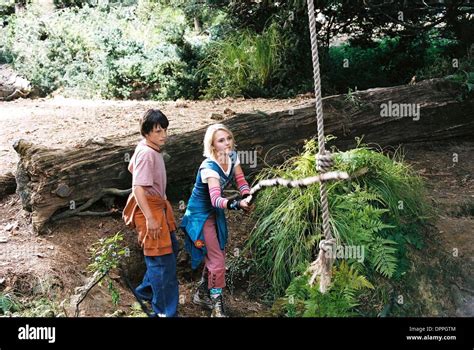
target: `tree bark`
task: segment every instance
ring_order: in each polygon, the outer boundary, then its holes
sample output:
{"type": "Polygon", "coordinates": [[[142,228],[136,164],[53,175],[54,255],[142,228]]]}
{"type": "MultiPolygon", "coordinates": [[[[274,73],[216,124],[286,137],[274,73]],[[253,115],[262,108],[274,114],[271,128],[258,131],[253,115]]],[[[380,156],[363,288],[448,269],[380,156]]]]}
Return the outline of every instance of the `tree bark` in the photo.
{"type": "MultiPolygon", "coordinates": [[[[328,96],[324,100],[325,133],[337,136],[336,145],[343,150],[356,144],[355,137],[363,137],[364,143],[377,143],[382,146],[435,140],[472,137],[474,125],[472,118],[474,99],[459,99],[464,90],[462,86],[445,80],[433,79],[413,85],[371,89],[347,95],[328,96]],[[401,104],[418,104],[420,108],[419,120],[415,117],[381,117],[381,110],[384,104],[401,104]]],[[[14,146],[20,157],[16,175],[17,189],[25,209],[33,212],[32,219],[35,230],[40,231],[52,216],[80,206],[106,189],[114,188],[123,190],[131,188],[131,177],[126,168],[140,136],[109,139],[95,139],[71,149],[61,150],[46,148],[20,140],[14,146]]],[[[264,166],[280,163],[287,158],[296,154],[306,139],[314,137],[316,133],[316,124],[314,102],[269,114],[261,112],[239,114],[225,120],[225,124],[233,131],[245,173],[251,177],[264,166]]],[[[167,161],[168,195],[173,200],[187,200],[191,191],[198,166],[202,160],[202,142],[206,127],[182,134],[170,136],[165,152],[170,155],[167,161]]]]}

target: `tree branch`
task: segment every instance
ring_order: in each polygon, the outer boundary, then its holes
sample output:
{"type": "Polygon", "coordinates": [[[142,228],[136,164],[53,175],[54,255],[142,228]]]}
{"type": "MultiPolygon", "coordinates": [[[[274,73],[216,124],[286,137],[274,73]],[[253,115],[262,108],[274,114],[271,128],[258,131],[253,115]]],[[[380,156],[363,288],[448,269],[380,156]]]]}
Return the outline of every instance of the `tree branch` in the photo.
{"type": "Polygon", "coordinates": [[[107,212],[99,212],[83,211],[93,205],[96,202],[105,196],[109,195],[120,196],[125,196],[129,195],[133,189],[121,190],[114,188],[107,188],[102,190],[100,193],[89,199],[86,203],[79,207],[75,209],[66,211],[56,215],[51,218],[52,221],[56,221],[74,216],[107,216],[115,213],[111,211],[107,212]]]}

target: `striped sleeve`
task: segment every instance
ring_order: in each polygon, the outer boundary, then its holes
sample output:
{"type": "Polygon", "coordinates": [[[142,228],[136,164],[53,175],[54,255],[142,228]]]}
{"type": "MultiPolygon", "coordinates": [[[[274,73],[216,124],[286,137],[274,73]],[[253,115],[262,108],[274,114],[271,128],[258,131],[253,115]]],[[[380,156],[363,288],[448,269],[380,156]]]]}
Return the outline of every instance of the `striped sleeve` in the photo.
{"type": "Polygon", "coordinates": [[[215,186],[213,187],[209,187],[209,192],[212,206],[216,208],[220,208],[223,209],[227,208],[228,199],[222,197],[221,194],[221,190],[219,186],[215,186]]]}
{"type": "Polygon", "coordinates": [[[235,178],[239,192],[240,192],[241,196],[243,196],[250,193],[250,188],[248,183],[245,179],[243,172],[236,172],[235,174],[235,178]]]}

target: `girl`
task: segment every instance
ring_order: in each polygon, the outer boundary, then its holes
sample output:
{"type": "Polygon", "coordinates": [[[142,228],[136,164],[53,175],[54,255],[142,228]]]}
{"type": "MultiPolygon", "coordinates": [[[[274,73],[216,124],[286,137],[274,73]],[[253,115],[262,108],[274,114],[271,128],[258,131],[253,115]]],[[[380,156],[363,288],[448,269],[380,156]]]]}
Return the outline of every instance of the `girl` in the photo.
{"type": "Polygon", "coordinates": [[[222,290],[225,286],[225,248],[228,234],[224,209],[237,210],[241,209],[247,211],[252,208],[245,200],[250,191],[249,185],[245,179],[235,148],[233,133],[222,124],[215,124],[208,127],[204,139],[204,154],[206,158],[200,165],[194,186],[181,226],[186,234],[185,247],[191,256],[192,268],[196,269],[204,259],[204,268],[201,281],[193,298],[194,303],[207,307],[212,310],[211,317],[225,317],[223,306],[222,290]],[[230,200],[222,197],[222,192],[233,178],[243,199],[230,200]]]}

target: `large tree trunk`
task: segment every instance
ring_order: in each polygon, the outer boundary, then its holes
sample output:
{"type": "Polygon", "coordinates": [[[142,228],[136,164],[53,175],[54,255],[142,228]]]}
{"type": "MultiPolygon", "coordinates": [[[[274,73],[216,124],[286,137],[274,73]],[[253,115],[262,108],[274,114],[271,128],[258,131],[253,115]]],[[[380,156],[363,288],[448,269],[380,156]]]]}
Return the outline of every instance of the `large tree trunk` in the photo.
{"type": "MultiPolygon", "coordinates": [[[[474,125],[472,114],[474,103],[472,99],[460,100],[462,86],[443,80],[430,80],[414,85],[372,89],[348,95],[331,96],[324,99],[325,132],[338,137],[336,144],[342,148],[352,147],[355,143],[354,138],[364,136],[364,142],[374,142],[383,146],[450,138],[470,137],[473,133],[474,125]],[[381,106],[390,101],[393,107],[396,103],[419,104],[421,108],[420,118],[414,117],[381,117],[381,106]]],[[[33,212],[33,226],[40,231],[48,220],[65,216],[61,211],[67,211],[72,205],[77,207],[94,197],[99,198],[107,188],[127,189],[131,187],[131,177],[127,170],[127,165],[139,137],[138,132],[136,137],[90,140],[84,145],[65,150],[49,149],[19,140],[14,146],[20,157],[16,175],[18,192],[22,199],[24,208],[33,212]]],[[[315,106],[311,103],[271,114],[261,113],[239,114],[226,120],[225,124],[234,132],[238,147],[243,159],[243,167],[247,174],[255,172],[268,164],[278,163],[288,156],[294,155],[305,140],[316,135],[315,106]],[[253,167],[254,154],[258,154],[257,166],[253,167]]],[[[202,144],[205,128],[183,134],[171,136],[166,148],[170,158],[167,162],[168,184],[168,196],[173,199],[187,199],[192,187],[197,168],[202,160],[202,144]]]]}

